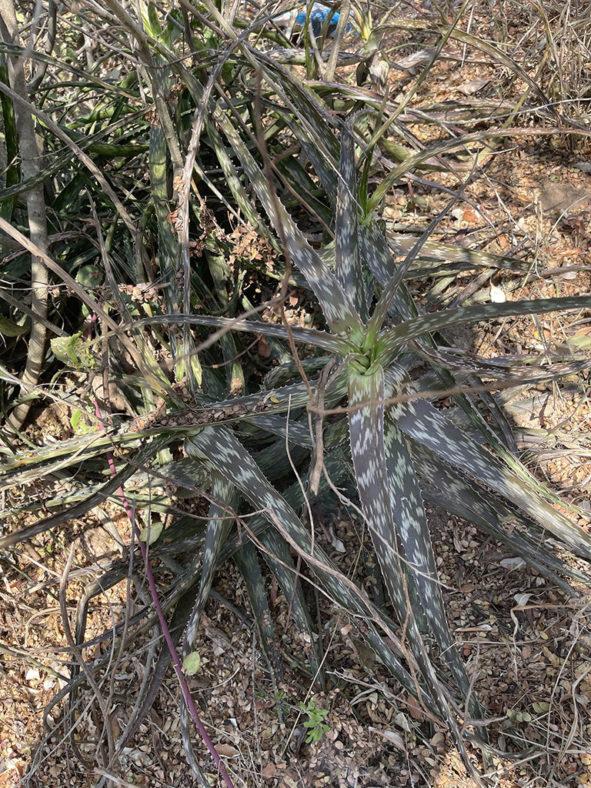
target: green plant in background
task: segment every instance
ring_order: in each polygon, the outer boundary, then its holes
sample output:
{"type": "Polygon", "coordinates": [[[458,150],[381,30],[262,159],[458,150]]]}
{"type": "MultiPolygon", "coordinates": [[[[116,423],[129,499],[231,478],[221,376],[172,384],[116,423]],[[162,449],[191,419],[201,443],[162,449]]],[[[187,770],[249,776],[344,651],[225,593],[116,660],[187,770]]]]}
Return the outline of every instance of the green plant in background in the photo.
{"type": "Polygon", "coordinates": [[[75,368],[92,369],[95,365],[95,360],[92,353],[92,343],[87,339],[82,338],[80,332],[78,332],[67,337],[61,337],[51,340],[51,349],[58,360],[67,366],[75,368]]]}
{"type": "Polygon", "coordinates": [[[320,741],[324,735],[330,731],[330,726],[324,721],[330,711],[317,707],[313,697],[307,703],[301,702],[298,709],[308,717],[303,722],[303,726],[307,729],[306,743],[311,744],[320,741]]]}
{"type": "MultiPolygon", "coordinates": [[[[200,616],[220,565],[232,559],[244,578],[261,645],[275,676],[281,677],[282,664],[266,593],[265,574],[272,573],[292,607],[293,623],[307,634],[309,675],[323,680],[319,645],[292,552],[334,603],[349,614],[358,635],[400,683],[449,727],[469,769],[465,736],[486,745],[481,727],[459,728],[466,704],[474,721],[483,714],[447,621],[425,507],[427,501],[472,522],[570,596],[570,580],[589,581],[557,552],[556,545],[589,560],[591,539],[551,505],[557,499],[519,463],[508,421],[482,382],[514,374],[514,365],[472,357],[458,362],[441,333],[462,324],[565,309],[589,310],[589,296],[455,307],[424,314],[406,285],[415,277],[453,277],[459,270],[526,270],[519,261],[438,244],[430,238],[436,220],[412,241],[385,232],[379,213],[388,188],[465,143],[451,138],[399,157],[412,136],[398,106],[379,104],[364,90],[331,81],[307,84],[268,51],[278,34],[256,19],[237,19],[229,4],[204,3],[199,13],[164,15],[151,3],[139,19],[114,0],[107,0],[105,12],[117,31],[118,51],[130,56],[129,72],[100,78],[90,68],[81,87],[59,51],[51,62],[69,102],[57,126],[45,107],[44,129],[49,165],[43,175],[54,191],[49,268],[66,282],[77,302],[54,300],[47,330],[63,319],[69,331],[50,344],[56,358],[75,370],[86,369],[107,376],[113,390],[100,401],[111,410],[110,427],[92,432],[77,428],[72,438],[29,452],[7,447],[0,488],[6,490],[77,469],[57,513],[0,539],[2,549],[69,522],[115,494],[122,485],[135,510],[143,512],[151,559],[174,577],[162,590],[162,606],[182,634],[183,659],[194,654],[200,616]],[[345,578],[316,539],[307,517],[309,502],[346,503],[358,500],[387,594],[385,605],[371,599],[356,579],[345,578]],[[287,323],[285,297],[297,285],[315,322],[307,328],[287,323]],[[87,314],[96,316],[101,331],[91,343],[80,327],[87,314]],[[210,502],[205,526],[192,510],[189,501],[200,495],[210,502]],[[436,390],[447,390],[454,405],[444,411],[431,404],[436,390]],[[263,339],[269,360],[241,340],[242,333],[263,339]],[[109,478],[104,456],[116,449],[116,476],[109,478]],[[178,57],[189,38],[195,58],[178,57]],[[307,230],[311,224],[321,240],[312,246],[307,230]],[[100,268],[105,276],[85,277],[100,268]],[[90,229],[80,232],[81,216],[90,229]]],[[[153,701],[171,658],[161,651],[114,751],[120,753],[153,701]]],[[[78,608],[75,639],[84,642],[88,606],[93,597],[127,576],[128,560],[116,561],[89,587],[78,608]]],[[[451,38],[473,45],[520,76],[520,68],[494,48],[451,27],[437,28],[441,47],[451,38]]],[[[90,387],[58,394],[79,426],[81,412],[95,413],[90,387]]],[[[155,622],[147,607],[114,635],[127,647],[155,622]]],[[[325,711],[306,705],[310,742],[326,732],[325,711]]],[[[59,697],[69,695],[72,714],[86,676],[76,671],[59,697]]],[[[539,366],[538,379],[585,366],[585,360],[539,366]]],[[[201,775],[182,704],[183,743],[195,773],[201,775]]],[[[83,5],[75,24],[99,25],[91,7],[83,5]]],[[[475,141],[503,133],[497,127],[471,135],[475,141]]],[[[17,280],[21,261],[13,260],[5,270],[17,280]]],[[[13,199],[15,186],[7,183],[0,199],[13,199]]],[[[91,669],[102,671],[107,657],[97,659],[91,669]]],[[[30,502],[11,514],[36,511],[30,502]]],[[[19,308],[7,300],[7,320],[19,308]]],[[[419,79],[427,79],[433,58],[419,79]]]]}

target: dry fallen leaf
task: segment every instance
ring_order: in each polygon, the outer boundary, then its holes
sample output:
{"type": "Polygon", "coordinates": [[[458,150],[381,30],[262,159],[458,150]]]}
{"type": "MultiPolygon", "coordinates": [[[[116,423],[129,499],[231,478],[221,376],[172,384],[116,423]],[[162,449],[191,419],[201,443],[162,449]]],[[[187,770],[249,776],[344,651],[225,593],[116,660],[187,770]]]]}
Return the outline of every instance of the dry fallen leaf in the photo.
{"type": "Polygon", "coordinates": [[[515,570],[524,568],[526,566],[525,562],[522,558],[517,557],[502,559],[499,564],[504,568],[511,570],[515,570]]]}
{"type": "Polygon", "coordinates": [[[223,743],[216,745],[216,750],[220,756],[231,758],[239,757],[240,752],[236,748],[232,746],[227,744],[223,743]]]}
{"type": "Polygon", "coordinates": [[[270,762],[264,767],[261,773],[262,778],[266,780],[273,779],[277,773],[277,769],[274,763],[270,762]]]}
{"type": "Polygon", "coordinates": [[[385,738],[388,742],[401,751],[406,752],[407,748],[401,735],[395,731],[389,730],[380,730],[376,728],[369,726],[369,731],[377,733],[385,738]]]}
{"type": "Polygon", "coordinates": [[[471,95],[477,92],[490,82],[490,78],[476,78],[466,82],[459,86],[459,90],[466,95],[471,95]]]}

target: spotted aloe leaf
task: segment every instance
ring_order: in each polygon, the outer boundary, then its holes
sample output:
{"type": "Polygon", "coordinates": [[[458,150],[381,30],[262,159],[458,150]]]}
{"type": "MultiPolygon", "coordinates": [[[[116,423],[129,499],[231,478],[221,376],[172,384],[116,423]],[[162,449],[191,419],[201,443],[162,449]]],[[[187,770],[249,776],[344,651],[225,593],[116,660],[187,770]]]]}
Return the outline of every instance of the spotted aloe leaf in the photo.
{"type": "MultiPolygon", "coordinates": [[[[135,473],[136,465],[125,464],[114,476],[102,485],[92,494],[73,506],[68,506],[60,512],[41,519],[30,525],[6,535],[0,538],[0,549],[3,549],[65,524],[77,517],[81,517],[106,500],[122,486],[135,473]]],[[[170,441],[166,438],[162,438],[144,447],[137,455],[137,461],[140,465],[147,464],[157,452],[164,449],[170,441]]],[[[68,466],[74,461],[69,455],[66,460],[50,464],[53,471],[68,466]]],[[[92,453],[100,454],[104,453],[111,447],[108,441],[104,447],[92,453]]],[[[11,485],[20,480],[24,483],[23,475],[19,474],[16,478],[11,480],[11,485]]],[[[81,454],[74,455],[75,460],[79,463],[81,454]]],[[[39,475],[39,468],[30,473],[39,475]]],[[[48,474],[47,465],[43,470],[48,474]]],[[[86,446],[86,440],[80,444],[86,446]]]]}
{"type": "MultiPolygon", "coordinates": [[[[312,559],[317,559],[330,565],[330,561],[321,548],[315,543],[313,555],[311,537],[296,513],[285,499],[269,482],[250,454],[231,431],[224,427],[203,429],[200,433],[187,439],[185,446],[189,456],[206,459],[222,474],[235,485],[245,498],[258,508],[262,508],[265,516],[272,524],[282,529],[284,537],[296,543],[312,559]]],[[[359,609],[359,601],[354,602],[351,593],[348,589],[345,594],[355,608],[359,609]]],[[[342,596],[343,589],[331,579],[330,584],[339,590],[339,596],[342,596]]]]}
{"type": "Polygon", "coordinates": [[[348,294],[318,253],[310,245],[277,196],[272,190],[252,155],[230,122],[223,122],[222,129],[240,162],[245,174],[249,179],[259,199],[263,205],[278,235],[286,244],[286,251],[305,277],[309,286],[317,297],[322,308],[325,319],[335,333],[349,332],[361,326],[361,321],[348,294]]]}
{"type": "MultiPolygon", "coordinates": [[[[383,343],[382,360],[386,364],[398,355],[401,347],[410,339],[417,339],[419,351],[429,358],[444,388],[452,389],[458,385],[448,366],[441,362],[438,344],[429,334],[456,324],[512,314],[524,314],[565,309],[591,308],[591,296],[514,302],[510,304],[490,304],[444,311],[418,317],[413,303],[409,304],[407,289],[402,286],[398,292],[400,299],[396,306],[397,315],[406,315],[406,321],[385,332],[379,340],[383,343]],[[415,315],[409,319],[409,311],[415,315]]],[[[477,393],[499,434],[492,428],[474,406],[469,397],[459,391],[451,396],[467,415],[476,428],[487,437],[493,448],[519,476],[526,476],[507,448],[515,449],[515,445],[507,419],[494,400],[486,391],[477,393]]],[[[557,498],[530,477],[530,486],[535,487],[540,495],[556,502],[557,498]]],[[[478,391],[482,386],[482,382],[475,374],[463,382],[478,391]]],[[[376,272],[383,282],[383,265],[376,272]]],[[[379,234],[374,233],[374,241],[379,245],[379,234]]],[[[382,263],[386,251],[381,254],[382,263]]]]}
{"type": "MultiPolygon", "coordinates": [[[[416,602],[418,597],[430,622],[436,619],[437,613],[433,587],[434,576],[428,570],[420,593],[415,583],[415,574],[433,561],[424,555],[425,545],[416,509],[421,499],[414,482],[407,452],[396,457],[393,452],[389,465],[386,461],[385,408],[384,404],[385,386],[383,370],[379,367],[364,374],[352,369],[349,376],[349,422],[351,450],[356,480],[363,511],[374,545],[386,587],[401,625],[407,633],[409,645],[419,664],[422,676],[442,716],[448,725],[460,750],[464,751],[462,739],[455,720],[435,673],[435,669],[422,638],[416,616],[420,609],[416,602]],[[398,496],[406,496],[408,503],[394,502],[391,497],[394,492],[398,496]],[[405,552],[406,544],[414,551],[412,557],[405,552]],[[394,522],[396,517],[409,519],[403,522],[394,522]],[[418,559],[420,570],[413,563],[413,559],[418,559]]],[[[464,675],[459,658],[452,668],[459,678],[462,689],[469,693],[469,679],[464,675]]],[[[437,624],[436,635],[440,635],[453,648],[450,635],[444,634],[445,618],[437,624]]],[[[392,452],[396,451],[395,436],[391,436],[392,452]]]]}
{"type": "MultiPolygon", "coordinates": [[[[275,443],[269,452],[271,461],[273,461],[273,451],[275,455],[274,461],[277,462],[280,451],[280,444],[284,450],[286,438],[290,444],[295,444],[312,449],[313,447],[313,441],[308,424],[296,419],[289,412],[288,417],[280,415],[257,416],[249,418],[248,421],[265,431],[273,435],[279,436],[280,442],[275,443]]],[[[293,409],[288,406],[288,411],[293,409]]]]}
{"type": "MultiPolygon", "coordinates": [[[[361,255],[375,279],[383,288],[387,287],[394,273],[393,257],[392,252],[386,239],[375,222],[371,221],[361,225],[360,232],[360,243],[361,255]]],[[[398,324],[400,320],[412,318],[417,315],[416,307],[405,286],[401,285],[396,290],[389,304],[390,313],[398,324]]]]}
{"type": "Polygon", "coordinates": [[[183,653],[184,657],[193,649],[197,634],[201,613],[208,598],[220,552],[234,521],[234,514],[238,505],[238,498],[234,487],[222,476],[213,472],[210,494],[213,502],[210,506],[206,530],[200,581],[198,594],[183,636],[183,653]]]}
{"type": "MultiPolygon", "coordinates": [[[[405,285],[396,280],[391,252],[388,243],[374,221],[362,226],[359,234],[362,256],[374,276],[387,292],[388,288],[395,294],[389,304],[389,314],[398,324],[401,320],[418,319],[418,310],[405,285]],[[400,286],[392,287],[393,283],[400,286]]],[[[416,348],[431,361],[442,388],[454,388],[457,384],[448,367],[437,363],[438,344],[430,334],[417,336],[416,348]]],[[[464,393],[452,394],[454,400],[468,416],[476,428],[494,434],[480,412],[464,393]]],[[[513,445],[506,419],[488,394],[484,392],[479,395],[486,409],[509,445],[513,445]]],[[[472,378],[476,389],[480,387],[480,381],[472,378]]],[[[501,443],[496,439],[495,447],[501,443]]]]}
{"type": "Polygon", "coordinates": [[[554,509],[522,478],[490,452],[476,442],[465,432],[459,429],[440,411],[423,399],[389,406],[389,415],[402,432],[477,481],[505,497],[521,508],[527,515],[576,553],[591,558],[591,537],[554,509]]]}
{"type": "MultiPolygon", "coordinates": [[[[199,590],[183,635],[182,653],[183,661],[194,651],[202,611],[209,597],[220,552],[234,521],[234,513],[238,504],[238,498],[234,487],[221,475],[213,472],[211,490],[212,503],[209,510],[209,519],[207,523],[199,590]]],[[[189,715],[185,699],[181,692],[180,711],[181,735],[187,759],[196,774],[201,774],[192,746],[189,731],[189,715]]]]}
{"type": "MultiPolygon", "coordinates": [[[[421,492],[405,438],[393,423],[385,424],[384,409],[385,388],[383,372],[379,371],[372,375],[350,375],[350,406],[354,409],[349,418],[351,449],[357,484],[367,522],[372,533],[383,574],[402,621],[408,614],[404,586],[406,582],[410,597],[420,604],[413,609],[423,611],[425,621],[424,626],[433,632],[441,648],[456,653],[447,624],[421,492]],[[364,400],[371,404],[359,407],[364,400]]],[[[468,680],[460,661],[456,677],[467,687],[468,680]]]]}
{"type": "MultiPolygon", "coordinates": [[[[420,688],[409,671],[403,664],[402,659],[409,657],[406,648],[396,640],[393,629],[389,629],[389,641],[387,645],[373,623],[376,613],[363,593],[349,580],[343,576],[316,541],[313,547],[309,532],[288,502],[268,481],[249,453],[232,432],[223,427],[203,429],[200,433],[187,439],[185,443],[187,454],[195,459],[206,459],[220,473],[233,483],[246,499],[258,509],[263,511],[263,516],[271,526],[277,529],[282,537],[305,556],[310,567],[334,600],[355,617],[360,615],[364,620],[362,636],[391,670],[404,687],[413,694],[418,694],[433,707],[441,690],[435,675],[431,676],[431,686],[420,688]]],[[[378,617],[382,622],[387,620],[382,614],[378,617]]],[[[444,699],[440,699],[445,709],[444,699]]]]}
{"type": "MultiPolygon", "coordinates": [[[[529,269],[528,264],[518,259],[479,250],[469,249],[428,239],[424,242],[403,278],[432,275],[438,272],[452,274],[472,268],[488,268],[524,271],[529,269]]],[[[361,224],[359,228],[360,238],[361,258],[367,260],[373,274],[382,285],[386,284],[394,272],[393,253],[397,255],[407,255],[417,243],[417,237],[412,235],[396,234],[389,238],[389,244],[373,220],[361,224]]],[[[298,137],[322,184],[324,190],[329,196],[337,193],[337,178],[336,167],[328,165],[328,159],[317,148],[299,124],[291,123],[291,129],[298,137]]]]}
{"type": "Polygon", "coordinates": [[[540,538],[539,529],[515,507],[510,508],[505,501],[480,487],[474,481],[418,443],[411,441],[410,448],[414,464],[418,472],[425,498],[431,503],[476,525],[510,550],[552,583],[558,586],[569,596],[574,593],[572,587],[560,576],[566,576],[581,583],[590,584],[589,578],[574,570],[553,553],[546,549],[540,538]]]}
{"type": "MultiPolygon", "coordinates": [[[[291,414],[298,409],[306,406],[309,401],[309,387],[302,382],[256,392],[257,393],[226,399],[213,403],[207,398],[202,398],[200,402],[203,408],[210,407],[210,413],[216,411],[222,416],[226,412],[231,416],[258,425],[272,432],[283,436],[291,430],[290,441],[297,442],[302,438],[302,445],[310,445],[309,430],[304,436],[297,422],[289,428],[285,415],[280,421],[275,418],[275,414],[291,414]]],[[[344,367],[337,367],[329,377],[324,388],[324,400],[326,407],[331,407],[344,397],[346,390],[346,379],[344,367]]],[[[312,379],[308,383],[314,391],[317,386],[318,380],[312,379]]]]}
{"type": "Polygon", "coordinates": [[[389,490],[388,473],[385,460],[384,421],[384,371],[379,367],[375,372],[364,374],[351,370],[349,377],[349,405],[352,410],[349,416],[351,450],[357,486],[365,517],[376,551],[389,593],[400,621],[404,621],[408,612],[408,605],[404,590],[405,582],[400,560],[399,537],[393,522],[389,490]]]}
{"type": "Polygon", "coordinates": [[[528,300],[506,303],[496,303],[445,310],[436,313],[424,315],[408,320],[385,332],[382,338],[385,358],[396,353],[402,344],[427,333],[467,323],[513,316],[535,314],[574,309],[591,309],[591,295],[528,300]]]}
{"type": "MultiPolygon", "coordinates": [[[[338,143],[335,135],[332,130],[334,123],[334,115],[310,88],[300,80],[297,75],[282,66],[276,60],[262,56],[261,63],[266,70],[267,78],[290,111],[288,116],[290,128],[297,124],[293,131],[297,134],[300,129],[305,135],[306,139],[312,143],[320,154],[323,161],[336,163],[338,159],[338,143]]],[[[332,189],[325,189],[327,196],[336,195],[336,179],[332,189]]],[[[334,165],[334,174],[338,170],[334,165]]]]}
{"type": "MultiPolygon", "coordinates": [[[[399,287],[399,281],[409,276],[415,277],[424,273],[431,275],[438,264],[447,272],[454,273],[452,263],[461,269],[481,267],[504,268],[522,270],[526,264],[516,259],[441,243],[428,238],[429,232],[424,233],[418,244],[415,236],[395,235],[387,241],[374,220],[362,222],[358,229],[360,257],[367,265],[375,279],[385,288],[389,288],[390,292],[383,300],[385,304],[389,304],[389,311],[400,319],[417,316],[417,311],[405,287],[399,287]],[[403,267],[394,265],[393,254],[407,256],[403,267]],[[416,272],[417,265],[425,270],[416,272]]],[[[298,137],[328,196],[337,193],[338,176],[335,167],[329,164],[329,157],[323,155],[313,143],[301,124],[292,124],[291,128],[298,137]]],[[[379,325],[384,320],[380,314],[379,325]]]]}
{"type": "MultiPolygon", "coordinates": [[[[150,139],[149,160],[151,185],[158,230],[158,250],[162,273],[169,283],[164,292],[168,310],[172,312],[178,312],[183,301],[183,293],[177,288],[180,251],[177,235],[173,232],[169,218],[172,208],[168,198],[167,141],[163,130],[158,124],[150,128],[150,139]]],[[[202,379],[202,372],[197,355],[194,351],[193,339],[188,331],[183,330],[181,340],[171,334],[170,340],[172,353],[175,360],[175,368],[177,380],[183,379],[190,373],[199,384],[202,379]]]]}
{"type": "Polygon", "coordinates": [[[275,635],[275,629],[269,606],[264,580],[260,565],[258,552],[252,540],[246,540],[239,550],[234,554],[234,560],[244,579],[249,601],[262,649],[276,681],[281,680],[283,675],[283,668],[275,635]]]}
{"type": "Polygon", "coordinates": [[[260,541],[264,548],[263,556],[277,580],[290,609],[297,627],[304,637],[306,644],[302,649],[309,661],[312,675],[323,680],[322,667],[318,645],[319,639],[314,631],[312,621],[289,546],[273,529],[269,528],[260,537],[260,541]]]}
{"type": "Polygon", "coordinates": [[[356,196],[356,173],[352,124],[348,124],[341,137],[341,149],[338,187],[335,214],[335,274],[346,292],[350,293],[357,311],[363,319],[367,320],[367,301],[358,248],[358,210],[356,196]]]}
{"type": "Polygon", "coordinates": [[[306,343],[334,353],[346,352],[348,348],[347,342],[326,332],[310,328],[291,327],[289,332],[282,326],[261,321],[248,320],[240,317],[232,318],[225,318],[208,315],[188,315],[170,314],[141,319],[137,324],[143,326],[165,324],[172,325],[176,324],[199,325],[230,331],[248,332],[287,340],[290,332],[296,342],[306,343]]]}
{"type": "MultiPolygon", "coordinates": [[[[207,133],[208,139],[214,150],[220,166],[223,171],[225,184],[231,192],[243,215],[250,225],[254,227],[265,236],[269,234],[253,203],[248,194],[247,190],[238,175],[227,148],[224,144],[221,136],[215,125],[206,118],[207,133]]],[[[220,200],[225,201],[227,195],[219,194],[220,200]]],[[[206,178],[205,173],[202,173],[202,177],[206,178]]],[[[211,188],[216,189],[212,184],[211,188]]]]}
{"type": "MultiPolygon", "coordinates": [[[[470,697],[470,681],[448,626],[444,603],[438,578],[435,558],[420,487],[406,439],[394,424],[388,422],[385,432],[385,452],[393,517],[406,561],[405,569],[412,595],[416,598],[423,611],[427,630],[434,635],[444,660],[451,670],[463,697],[470,697]]],[[[474,704],[474,714],[480,714],[478,706],[474,704]]]]}
{"type": "Polygon", "coordinates": [[[426,243],[438,224],[460,198],[463,191],[459,191],[441,212],[433,218],[420,237],[406,255],[405,260],[396,266],[375,307],[368,328],[376,336],[381,329],[388,313],[396,303],[398,293],[400,289],[405,275],[422,247],[426,243]]]}
{"type": "MultiPolygon", "coordinates": [[[[373,221],[359,223],[358,230],[358,239],[359,255],[361,262],[366,264],[373,277],[383,286],[387,285],[393,274],[393,262],[392,253],[383,234],[373,221]]],[[[327,194],[337,194],[337,175],[320,154],[312,142],[300,128],[296,127],[295,131],[299,134],[300,141],[312,163],[317,174],[327,194]]],[[[410,318],[417,314],[411,299],[403,287],[400,292],[395,293],[389,308],[396,311],[399,317],[410,318]]]]}
{"type": "MultiPolygon", "coordinates": [[[[482,391],[482,399],[489,413],[493,417],[497,430],[486,420],[478,409],[473,406],[468,396],[463,394],[453,396],[468,416],[473,426],[482,438],[508,467],[524,481],[527,487],[550,502],[575,510],[549,488],[533,477],[516,457],[517,449],[514,436],[508,418],[494,396],[482,391]]],[[[543,367],[526,379],[522,379],[523,383],[532,383],[547,380],[557,375],[568,374],[589,367],[588,360],[569,364],[556,364],[556,370],[552,364],[553,373],[543,367]]],[[[452,389],[457,385],[447,369],[436,367],[438,376],[444,388],[452,389]]],[[[426,352],[424,344],[419,352],[444,365],[447,354],[440,354],[440,349],[426,352]]],[[[471,374],[462,378],[462,385],[477,389],[483,384],[479,378],[471,374]]],[[[484,365],[482,372],[488,374],[496,369],[503,369],[502,361],[498,367],[494,367],[494,360],[483,360],[484,365]],[[490,362],[489,373],[486,367],[490,362]]],[[[425,384],[427,375],[416,386],[422,393],[430,389],[425,384]]],[[[438,387],[435,380],[431,379],[431,390],[438,387]]]]}
{"type": "MultiPolygon", "coordinates": [[[[421,347],[420,354],[433,364],[467,375],[472,372],[479,376],[494,380],[514,380],[517,376],[525,383],[540,382],[561,376],[568,375],[591,368],[591,358],[576,357],[567,359],[563,356],[544,358],[533,355],[510,356],[487,358],[453,347],[440,347],[433,349],[421,347]]],[[[521,385],[519,381],[516,386],[521,385]]]]}

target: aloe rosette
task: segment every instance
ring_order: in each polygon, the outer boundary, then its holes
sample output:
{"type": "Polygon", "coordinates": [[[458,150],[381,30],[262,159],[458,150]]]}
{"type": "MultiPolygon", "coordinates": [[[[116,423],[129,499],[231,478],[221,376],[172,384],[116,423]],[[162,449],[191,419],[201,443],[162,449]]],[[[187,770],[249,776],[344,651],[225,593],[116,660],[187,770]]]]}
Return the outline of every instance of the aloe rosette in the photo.
{"type": "MultiPolygon", "coordinates": [[[[342,407],[347,414],[351,458],[356,488],[398,627],[403,627],[409,650],[401,643],[393,668],[405,685],[415,692],[400,653],[411,660],[422,676],[420,691],[455,733],[458,746],[462,748],[456,716],[441,685],[449,675],[457,699],[468,700],[473,717],[482,714],[448,625],[423,499],[427,497],[471,521],[506,544],[533,567],[568,590],[568,584],[558,576],[570,572],[545,544],[547,536],[588,560],[591,556],[591,538],[552,507],[529,472],[506,450],[498,436],[464,395],[455,396],[480,430],[479,438],[455,425],[449,417],[421,396],[421,378],[412,382],[406,370],[411,353],[432,342],[433,333],[458,324],[513,315],[537,314],[562,309],[589,309],[589,296],[473,306],[419,316],[403,285],[403,276],[411,256],[396,269],[386,242],[374,221],[360,217],[356,183],[352,126],[343,129],[338,172],[330,178],[337,181],[332,266],[311,247],[271,190],[261,170],[233,128],[223,130],[277,232],[287,243],[286,253],[300,270],[320,304],[329,332],[273,327],[241,320],[237,329],[289,339],[331,351],[340,360],[334,378],[340,391],[349,395],[342,407]],[[375,287],[380,294],[371,311],[369,294],[375,287]],[[483,440],[497,446],[497,453],[483,446],[483,440]]],[[[297,517],[236,437],[213,427],[189,439],[186,451],[207,461],[238,488],[292,542],[334,598],[350,610],[347,589],[326,572],[331,563],[317,546],[311,553],[310,540],[297,517]]],[[[275,390],[276,413],[286,408],[285,399],[275,390]]],[[[204,324],[223,326],[222,320],[203,319],[204,324]]],[[[454,381],[449,373],[442,372],[442,381],[454,381]]]]}

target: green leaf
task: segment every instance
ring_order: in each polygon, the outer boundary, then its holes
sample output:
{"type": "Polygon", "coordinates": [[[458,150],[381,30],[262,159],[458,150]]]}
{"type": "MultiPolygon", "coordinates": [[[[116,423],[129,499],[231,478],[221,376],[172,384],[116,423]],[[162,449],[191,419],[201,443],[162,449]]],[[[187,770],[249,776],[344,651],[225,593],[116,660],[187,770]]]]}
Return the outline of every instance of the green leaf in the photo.
{"type": "Polygon", "coordinates": [[[573,347],[578,350],[586,350],[591,349],[591,335],[587,334],[579,333],[574,335],[567,338],[566,343],[571,347],[573,347]]]}
{"type": "Polygon", "coordinates": [[[103,283],[104,279],[104,271],[98,266],[89,264],[81,267],[78,270],[75,278],[78,283],[88,289],[95,288],[103,283]]]}
{"type": "Polygon", "coordinates": [[[70,420],[71,425],[74,432],[80,434],[87,434],[96,431],[98,425],[96,421],[92,422],[85,413],[84,413],[79,409],[75,409],[72,413],[70,420]]]}
{"type": "Polygon", "coordinates": [[[7,318],[0,316],[0,334],[6,337],[15,337],[22,336],[30,332],[30,324],[28,320],[26,325],[20,325],[7,318]]]}
{"type": "Polygon", "coordinates": [[[199,652],[193,651],[186,655],[183,661],[183,667],[185,674],[190,676],[200,671],[201,665],[201,658],[199,652]]]}
{"type": "Polygon", "coordinates": [[[144,13],[144,24],[147,31],[150,36],[157,39],[161,31],[161,25],[155,5],[151,1],[147,5],[147,13],[144,13]]]}
{"type": "Polygon", "coordinates": [[[163,530],[164,526],[162,522],[152,522],[149,526],[145,526],[141,531],[140,536],[141,541],[146,542],[150,545],[156,542],[160,536],[163,530]]]}
{"type": "Polygon", "coordinates": [[[306,703],[300,703],[298,709],[307,715],[307,719],[303,721],[303,725],[308,731],[306,742],[310,744],[320,741],[325,734],[329,732],[330,726],[324,721],[329,712],[328,710],[322,709],[317,706],[313,697],[306,703]]]}
{"type": "Polygon", "coordinates": [[[80,331],[70,336],[64,337],[56,337],[51,339],[50,343],[52,351],[58,360],[70,367],[87,369],[94,368],[95,364],[95,360],[92,351],[94,344],[90,339],[83,338],[80,331]]]}

